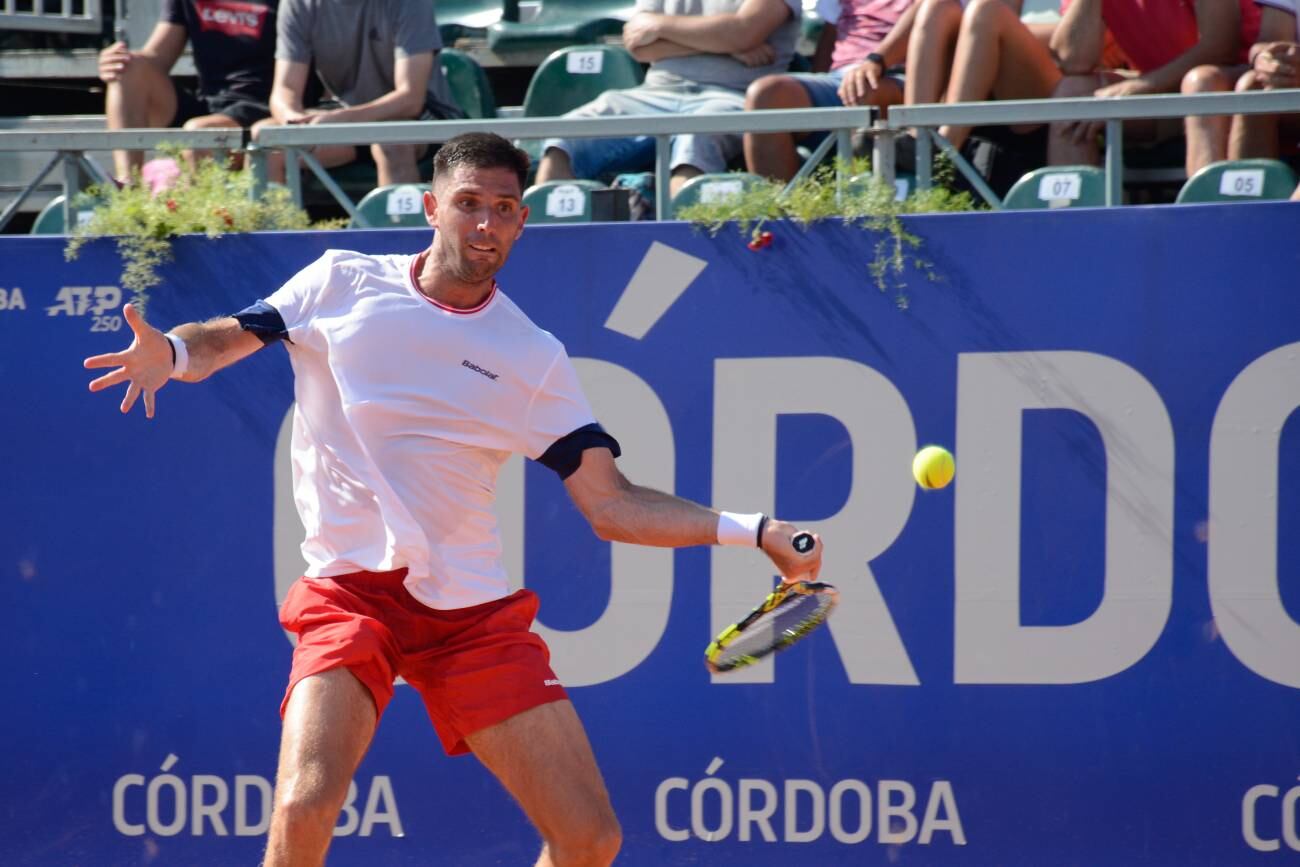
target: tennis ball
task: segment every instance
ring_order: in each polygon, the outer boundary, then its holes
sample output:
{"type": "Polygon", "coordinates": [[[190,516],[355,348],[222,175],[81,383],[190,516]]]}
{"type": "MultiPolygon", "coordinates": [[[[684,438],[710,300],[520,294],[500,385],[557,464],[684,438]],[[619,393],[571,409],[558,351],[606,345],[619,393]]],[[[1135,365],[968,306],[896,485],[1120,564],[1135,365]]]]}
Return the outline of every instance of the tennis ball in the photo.
{"type": "Polygon", "coordinates": [[[938,489],[947,486],[955,475],[955,464],[952,454],[942,447],[931,445],[922,448],[915,456],[912,466],[913,475],[919,485],[925,489],[938,489]]]}

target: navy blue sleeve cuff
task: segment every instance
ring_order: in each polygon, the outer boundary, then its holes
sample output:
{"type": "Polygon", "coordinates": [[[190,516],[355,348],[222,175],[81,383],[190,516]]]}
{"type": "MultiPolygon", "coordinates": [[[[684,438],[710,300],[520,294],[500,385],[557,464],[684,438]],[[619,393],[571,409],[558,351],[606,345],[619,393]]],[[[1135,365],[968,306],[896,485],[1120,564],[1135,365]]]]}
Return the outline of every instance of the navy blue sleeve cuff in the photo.
{"type": "Polygon", "coordinates": [[[567,478],[580,467],[583,452],[590,448],[608,448],[615,458],[621,456],[621,448],[617,440],[607,433],[599,423],[591,423],[575,430],[556,441],[537,459],[539,463],[556,472],[562,480],[567,478]]]}
{"type": "Polygon", "coordinates": [[[240,323],[241,329],[254,334],[266,345],[279,340],[290,341],[286,326],[281,313],[264,300],[260,300],[232,316],[240,323]]]}

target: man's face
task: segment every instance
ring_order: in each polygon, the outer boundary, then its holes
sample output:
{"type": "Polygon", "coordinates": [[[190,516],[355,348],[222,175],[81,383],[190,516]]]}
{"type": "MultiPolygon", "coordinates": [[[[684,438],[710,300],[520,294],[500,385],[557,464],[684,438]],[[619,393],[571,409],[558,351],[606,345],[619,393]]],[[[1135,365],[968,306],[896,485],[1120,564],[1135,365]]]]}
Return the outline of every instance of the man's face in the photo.
{"type": "Polygon", "coordinates": [[[448,266],[456,279],[471,284],[489,279],[504,265],[512,245],[522,233],[528,212],[521,200],[522,194],[516,173],[506,168],[475,168],[457,165],[448,175],[437,178],[432,191],[424,193],[424,204],[427,221],[438,231],[434,242],[440,254],[439,259],[448,266]]]}

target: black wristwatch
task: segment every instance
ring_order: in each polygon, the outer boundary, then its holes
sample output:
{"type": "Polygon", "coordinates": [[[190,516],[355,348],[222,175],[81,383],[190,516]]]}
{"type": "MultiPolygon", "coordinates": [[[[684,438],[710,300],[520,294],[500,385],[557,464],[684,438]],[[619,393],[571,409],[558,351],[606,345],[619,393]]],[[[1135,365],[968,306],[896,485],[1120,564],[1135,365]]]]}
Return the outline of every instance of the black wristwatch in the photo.
{"type": "Polygon", "coordinates": [[[884,56],[877,52],[870,52],[865,59],[866,61],[875,62],[883,68],[887,68],[887,65],[884,56]]]}

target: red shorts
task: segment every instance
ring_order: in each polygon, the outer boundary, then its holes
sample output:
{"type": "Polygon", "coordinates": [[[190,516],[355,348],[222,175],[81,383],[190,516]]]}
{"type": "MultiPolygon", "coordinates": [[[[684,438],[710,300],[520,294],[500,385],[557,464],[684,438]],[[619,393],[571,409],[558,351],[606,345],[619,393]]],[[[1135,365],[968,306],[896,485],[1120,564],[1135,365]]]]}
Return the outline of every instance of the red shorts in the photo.
{"type": "Polygon", "coordinates": [[[283,717],[290,693],[301,679],[339,667],[346,667],[368,688],[380,716],[393,694],[395,678],[400,675],[419,692],[444,748],[450,756],[470,751],[464,737],[533,707],[568,697],[549,665],[549,651],[542,639],[530,630],[539,605],[536,594],[525,589],[499,600],[462,609],[438,610],[421,604],[403,586],[406,569],[382,573],[362,572],[328,578],[300,578],[291,588],[279,613],[283,627],[299,636],[281,712],[283,717]]]}

